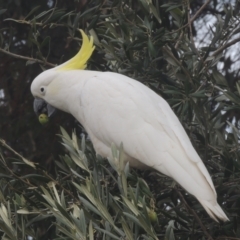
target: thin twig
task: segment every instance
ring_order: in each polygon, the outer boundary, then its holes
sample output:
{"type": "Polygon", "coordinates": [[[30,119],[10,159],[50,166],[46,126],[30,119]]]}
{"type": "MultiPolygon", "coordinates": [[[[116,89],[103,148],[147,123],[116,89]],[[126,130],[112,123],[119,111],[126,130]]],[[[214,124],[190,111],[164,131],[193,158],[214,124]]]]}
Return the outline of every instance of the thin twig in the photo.
{"type": "Polygon", "coordinates": [[[179,190],[177,190],[178,194],[180,197],[182,201],[187,208],[194,216],[197,221],[205,234],[208,240],[213,240],[213,239],[210,234],[209,234],[207,230],[200,219],[196,213],[188,204],[179,190]]]}
{"type": "Polygon", "coordinates": [[[231,46],[240,41],[240,37],[238,38],[237,38],[229,42],[222,46],[213,53],[212,56],[216,56],[217,55],[225,49],[231,46]]]}
{"type": "Polygon", "coordinates": [[[28,181],[23,179],[17,175],[9,168],[4,159],[2,155],[0,155],[0,157],[1,157],[3,161],[2,162],[5,167],[9,172],[11,175],[12,176],[19,180],[30,187],[38,188],[36,187],[38,186],[35,186],[28,181]]]}
{"type": "Polygon", "coordinates": [[[226,237],[228,236],[224,237],[219,237],[215,240],[221,240],[219,239],[223,240],[227,240],[225,239],[230,240],[239,240],[239,238],[231,237],[226,237]]]}
{"type": "Polygon", "coordinates": [[[39,63],[53,67],[57,66],[56,65],[52,63],[38,59],[33,58],[29,57],[27,57],[20,55],[12,53],[1,48],[0,47],[0,52],[2,52],[15,58],[21,59],[28,60],[39,63]]]}
{"type": "Polygon", "coordinates": [[[181,40],[183,36],[183,32],[182,31],[175,45],[175,46],[176,51],[178,47],[181,40]]]}
{"type": "Polygon", "coordinates": [[[179,31],[188,26],[188,25],[193,23],[193,22],[203,10],[210,2],[212,0],[207,0],[195,14],[188,23],[176,30],[169,33],[174,33],[179,31]]]}
{"type": "Polygon", "coordinates": [[[192,19],[191,17],[190,23],[192,23],[198,16],[203,10],[210,2],[212,0],[207,0],[195,14],[193,17],[192,19]]]}
{"type": "Polygon", "coordinates": [[[73,199],[77,202],[81,201],[80,200],[74,196],[71,192],[64,187],[57,181],[50,176],[47,172],[43,171],[43,174],[47,177],[53,182],[61,188],[69,195],[73,198],[71,199],[73,199]]]}
{"type": "Polygon", "coordinates": [[[46,23],[38,22],[34,22],[30,20],[31,21],[23,20],[7,19],[3,20],[6,21],[10,21],[15,22],[21,24],[34,25],[32,24],[39,26],[43,26],[44,28],[49,26],[50,27],[54,26],[55,27],[72,27],[67,25],[67,24],[50,23],[44,24],[46,23]]]}
{"type": "Polygon", "coordinates": [[[53,10],[49,16],[45,21],[45,23],[51,18],[54,13],[55,12],[58,1],[56,0],[55,5],[53,9],[53,10]]]}
{"type": "Polygon", "coordinates": [[[192,24],[190,16],[190,9],[191,11],[190,4],[190,0],[188,0],[187,10],[188,12],[188,22],[189,28],[190,40],[193,45],[194,49],[197,51],[194,41],[193,37],[192,28],[192,24]]]}
{"type": "Polygon", "coordinates": [[[36,163],[32,162],[31,161],[27,159],[22,156],[8,145],[5,141],[6,140],[0,139],[0,144],[1,144],[6,148],[22,159],[24,163],[25,161],[26,165],[30,166],[35,169],[36,169],[36,163]]]}

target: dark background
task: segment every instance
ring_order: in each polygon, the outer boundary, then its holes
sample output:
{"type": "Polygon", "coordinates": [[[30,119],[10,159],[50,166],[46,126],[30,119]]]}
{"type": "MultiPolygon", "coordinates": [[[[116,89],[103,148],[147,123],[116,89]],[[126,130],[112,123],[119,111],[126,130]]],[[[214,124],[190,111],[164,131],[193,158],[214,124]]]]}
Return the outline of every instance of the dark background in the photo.
{"type": "MultiPolygon", "coordinates": [[[[240,239],[239,222],[240,195],[239,186],[239,111],[240,101],[238,84],[239,78],[239,16],[239,2],[214,0],[204,7],[198,15],[197,11],[206,3],[200,0],[192,1],[189,6],[190,17],[197,15],[192,24],[185,26],[189,22],[188,11],[188,1],[152,1],[152,5],[147,5],[148,1],[98,1],[33,0],[1,0],[0,6],[0,137],[16,151],[28,159],[39,164],[56,178],[55,162],[65,151],[59,141],[59,126],[63,126],[69,134],[76,127],[78,136],[84,131],[72,116],[59,111],[45,127],[41,125],[33,111],[33,98],[30,92],[31,81],[41,72],[67,60],[76,54],[81,44],[81,37],[76,28],[81,28],[88,34],[94,32],[96,49],[88,64],[88,69],[93,70],[119,72],[141,81],[158,93],[168,101],[184,126],[196,149],[206,165],[213,179],[218,192],[220,205],[223,205],[232,222],[219,226],[203,213],[202,221],[215,239],[240,239]],[[206,36],[201,34],[207,30],[206,36]]],[[[152,188],[157,200],[164,201],[158,198],[159,190],[154,187],[153,178],[147,174],[140,172],[152,188]]],[[[10,167],[19,175],[32,171],[21,166],[16,167],[13,163],[10,167]]],[[[8,159],[15,155],[2,147],[3,158],[8,159]]],[[[176,202],[175,192],[169,188],[171,201],[176,202]]],[[[185,238],[175,235],[176,239],[186,239],[191,230],[187,229],[185,238]]]]}

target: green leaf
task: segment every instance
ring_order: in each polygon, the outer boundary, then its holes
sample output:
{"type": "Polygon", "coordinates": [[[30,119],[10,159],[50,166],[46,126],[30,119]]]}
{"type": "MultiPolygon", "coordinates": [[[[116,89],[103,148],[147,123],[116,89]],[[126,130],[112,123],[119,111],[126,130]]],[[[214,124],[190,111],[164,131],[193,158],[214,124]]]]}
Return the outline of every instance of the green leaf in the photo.
{"type": "Polygon", "coordinates": [[[174,231],[174,220],[170,220],[167,227],[165,235],[164,240],[175,240],[174,231]]]}
{"type": "Polygon", "coordinates": [[[0,9],[0,15],[4,14],[7,10],[8,9],[0,9]]]}
{"type": "Polygon", "coordinates": [[[220,72],[215,69],[213,69],[212,72],[213,77],[218,84],[224,86],[228,86],[227,82],[225,78],[220,72]]]}

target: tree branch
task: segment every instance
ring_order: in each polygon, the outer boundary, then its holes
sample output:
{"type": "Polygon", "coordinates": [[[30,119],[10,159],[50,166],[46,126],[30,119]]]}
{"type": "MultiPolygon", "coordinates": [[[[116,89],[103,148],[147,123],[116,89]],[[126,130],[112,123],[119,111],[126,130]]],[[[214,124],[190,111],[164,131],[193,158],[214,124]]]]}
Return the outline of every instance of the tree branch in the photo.
{"type": "Polygon", "coordinates": [[[189,22],[188,20],[188,23],[176,30],[169,33],[174,33],[179,31],[191,24],[193,23],[193,22],[203,10],[210,2],[212,0],[207,0],[195,14],[190,20],[189,22]]]}
{"type": "Polygon", "coordinates": [[[216,56],[217,55],[224,50],[229,47],[240,41],[240,37],[238,38],[237,38],[229,42],[222,46],[213,53],[212,56],[216,56]]]}
{"type": "Polygon", "coordinates": [[[179,197],[180,195],[181,200],[189,211],[192,213],[196,220],[199,224],[202,229],[208,240],[213,240],[213,239],[210,234],[209,234],[207,230],[200,219],[196,213],[188,204],[179,190],[177,190],[179,197]]]}
{"type": "Polygon", "coordinates": [[[29,57],[27,57],[15,54],[5,50],[1,48],[0,47],[0,52],[2,52],[15,58],[27,60],[28,62],[28,60],[39,63],[53,67],[57,66],[56,65],[52,63],[38,59],[33,58],[29,57]]]}

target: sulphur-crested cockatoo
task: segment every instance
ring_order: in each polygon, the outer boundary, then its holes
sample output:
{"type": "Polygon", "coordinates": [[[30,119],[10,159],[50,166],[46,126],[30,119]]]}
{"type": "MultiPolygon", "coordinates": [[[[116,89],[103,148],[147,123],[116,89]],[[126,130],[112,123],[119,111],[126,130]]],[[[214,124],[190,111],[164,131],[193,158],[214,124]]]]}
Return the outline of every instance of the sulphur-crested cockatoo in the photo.
{"type": "Polygon", "coordinates": [[[89,135],[97,154],[110,159],[112,155],[111,146],[113,143],[118,147],[123,143],[126,159],[132,167],[143,168],[150,167],[172,178],[182,186],[188,192],[196,197],[208,213],[215,221],[219,219],[224,221],[229,220],[216,201],[217,195],[212,180],[205,166],[193,147],[184,129],[176,116],[166,101],[149,88],[137,81],[121,74],[111,72],[85,71],[87,61],[90,57],[94,49],[92,36],[89,39],[81,29],[83,41],[82,46],[78,54],[68,61],[56,67],[46,71],[37,76],[32,83],[31,88],[31,92],[35,98],[34,105],[34,109],[37,114],[41,114],[43,110],[48,111],[49,116],[54,112],[54,108],[70,113],[83,125],[89,135]]]}

